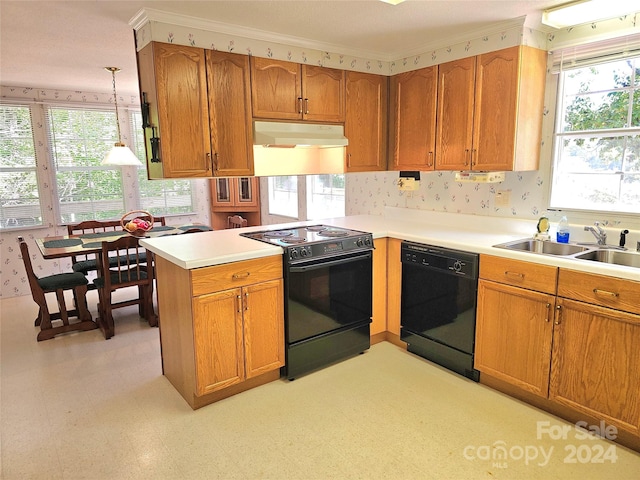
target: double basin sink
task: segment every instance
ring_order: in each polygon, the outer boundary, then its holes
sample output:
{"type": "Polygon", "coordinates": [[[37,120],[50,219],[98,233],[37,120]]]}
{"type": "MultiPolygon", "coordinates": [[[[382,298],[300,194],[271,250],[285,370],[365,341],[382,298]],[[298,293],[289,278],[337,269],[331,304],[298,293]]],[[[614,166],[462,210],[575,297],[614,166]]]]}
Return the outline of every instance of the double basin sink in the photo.
{"type": "Polygon", "coordinates": [[[512,250],[570,258],[574,258],[578,260],[585,260],[640,268],[640,253],[636,252],[623,250],[618,247],[611,247],[596,245],[583,245],[571,243],[561,243],[550,241],[545,241],[534,239],[525,239],[494,245],[494,247],[512,250]]]}

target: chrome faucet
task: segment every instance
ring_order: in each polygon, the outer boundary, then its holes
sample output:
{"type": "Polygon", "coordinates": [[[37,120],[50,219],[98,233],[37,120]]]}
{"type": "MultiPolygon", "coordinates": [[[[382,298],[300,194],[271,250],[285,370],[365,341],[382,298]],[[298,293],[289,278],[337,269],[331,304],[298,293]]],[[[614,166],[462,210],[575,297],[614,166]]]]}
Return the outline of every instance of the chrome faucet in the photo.
{"type": "Polygon", "coordinates": [[[584,229],[585,231],[589,231],[595,236],[598,245],[606,245],[606,241],[607,237],[606,231],[600,226],[600,222],[594,222],[595,228],[591,226],[585,226],[584,229]]]}

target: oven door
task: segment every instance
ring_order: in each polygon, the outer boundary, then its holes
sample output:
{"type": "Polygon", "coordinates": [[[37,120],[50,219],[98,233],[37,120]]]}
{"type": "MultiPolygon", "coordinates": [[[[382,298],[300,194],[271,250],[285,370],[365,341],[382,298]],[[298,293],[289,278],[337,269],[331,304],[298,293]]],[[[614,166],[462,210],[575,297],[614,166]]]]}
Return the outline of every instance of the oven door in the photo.
{"type": "Polygon", "coordinates": [[[285,307],[287,344],[292,344],[370,323],[372,314],[372,251],[355,253],[297,262],[289,265],[285,273],[286,300],[285,307]]]}

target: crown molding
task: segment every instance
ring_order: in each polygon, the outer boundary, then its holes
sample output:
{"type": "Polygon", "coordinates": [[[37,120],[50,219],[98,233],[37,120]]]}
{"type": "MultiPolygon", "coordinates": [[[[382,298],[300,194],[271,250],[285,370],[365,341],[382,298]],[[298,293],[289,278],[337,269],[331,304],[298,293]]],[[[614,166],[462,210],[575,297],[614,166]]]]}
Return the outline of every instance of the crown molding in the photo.
{"type": "Polygon", "coordinates": [[[350,48],[335,44],[318,42],[299,37],[274,33],[257,29],[184,15],[165,12],[157,9],[143,8],[134,15],[128,23],[137,31],[149,22],[156,22],[230,35],[256,40],[296,47],[347,55],[378,61],[390,62],[436,50],[484,36],[498,33],[513,28],[523,28],[526,20],[525,16],[494,24],[489,27],[467,31],[430,44],[417,45],[409,50],[387,54],[368,50],[350,48]]]}

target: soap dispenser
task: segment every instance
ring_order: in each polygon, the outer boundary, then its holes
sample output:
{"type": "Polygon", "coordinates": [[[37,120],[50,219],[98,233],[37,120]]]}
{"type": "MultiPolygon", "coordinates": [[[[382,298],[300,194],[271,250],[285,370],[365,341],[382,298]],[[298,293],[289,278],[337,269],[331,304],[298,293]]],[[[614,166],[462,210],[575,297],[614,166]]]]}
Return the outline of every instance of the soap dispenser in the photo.
{"type": "Polygon", "coordinates": [[[562,216],[558,224],[557,228],[556,239],[558,243],[568,243],[570,234],[569,231],[569,224],[566,216],[562,216]]]}

